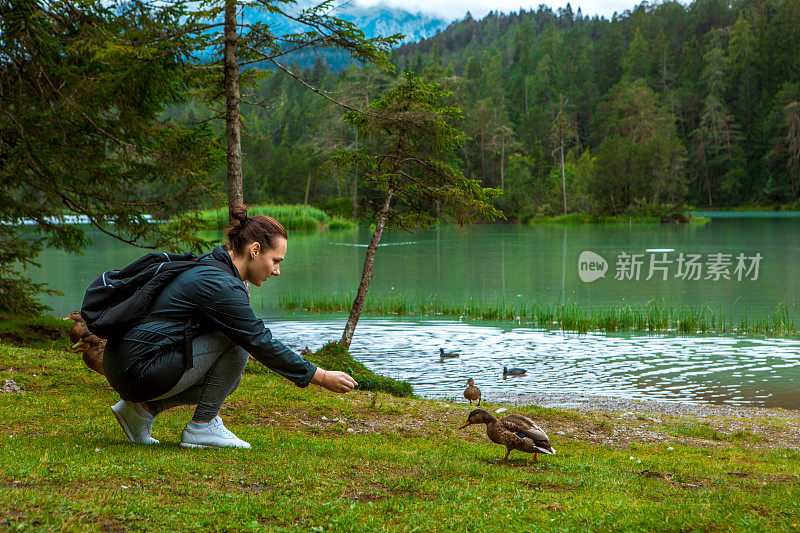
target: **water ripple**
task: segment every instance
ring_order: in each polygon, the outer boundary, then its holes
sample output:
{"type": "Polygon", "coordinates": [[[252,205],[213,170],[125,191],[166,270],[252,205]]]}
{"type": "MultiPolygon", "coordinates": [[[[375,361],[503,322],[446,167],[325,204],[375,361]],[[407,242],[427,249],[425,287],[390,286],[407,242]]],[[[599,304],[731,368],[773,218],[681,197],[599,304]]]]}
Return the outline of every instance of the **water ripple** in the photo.
{"type": "MultiPolygon", "coordinates": [[[[468,378],[473,377],[486,398],[545,392],[591,394],[635,399],[778,407],[800,410],[800,342],[794,340],[720,337],[684,337],[663,335],[630,335],[595,333],[581,335],[507,326],[444,320],[404,320],[361,318],[350,350],[353,355],[375,372],[412,382],[416,393],[426,397],[460,398],[468,378]],[[502,379],[503,366],[524,367],[529,372],[523,377],[502,379]],[[460,358],[440,363],[438,348],[460,352],[460,358]]],[[[279,318],[266,320],[276,337],[296,349],[308,346],[314,349],[340,337],[347,319],[279,318]]]]}

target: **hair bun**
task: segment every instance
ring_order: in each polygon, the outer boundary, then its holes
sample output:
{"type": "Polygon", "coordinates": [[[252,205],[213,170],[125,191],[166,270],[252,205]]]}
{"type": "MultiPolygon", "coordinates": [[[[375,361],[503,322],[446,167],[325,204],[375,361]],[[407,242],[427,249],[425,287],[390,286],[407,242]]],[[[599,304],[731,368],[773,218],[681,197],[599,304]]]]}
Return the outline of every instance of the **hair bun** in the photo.
{"type": "Polygon", "coordinates": [[[242,204],[238,204],[230,209],[230,217],[241,222],[245,221],[248,218],[247,213],[247,207],[242,204]]]}

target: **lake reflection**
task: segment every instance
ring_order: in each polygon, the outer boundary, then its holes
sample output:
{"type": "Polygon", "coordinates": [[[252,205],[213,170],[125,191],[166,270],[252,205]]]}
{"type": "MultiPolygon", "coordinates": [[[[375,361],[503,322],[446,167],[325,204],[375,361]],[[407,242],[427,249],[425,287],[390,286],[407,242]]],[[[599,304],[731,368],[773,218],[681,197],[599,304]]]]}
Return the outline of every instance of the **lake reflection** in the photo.
{"type": "MultiPolygon", "coordinates": [[[[353,355],[375,372],[411,382],[417,395],[434,398],[460,398],[468,378],[473,377],[487,399],[530,393],[579,393],[632,399],[777,407],[800,410],[800,341],[775,339],[742,339],[727,337],[683,337],[656,335],[565,334],[504,325],[491,325],[443,320],[401,320],[361,318],[351,349],[353,355]],[[528,371],[525,377],[502,379],[502,366],[524,367],[528,371]],[[461,358],[440,363],[438,347],[460,351],[461,358]]],[[[266,321],[277,338],[298,349],[308,346],[314,349],[331,340],[339,340],[346,318],[321,319],[296,317],[290,320],[275,318],[266,321]]]]}

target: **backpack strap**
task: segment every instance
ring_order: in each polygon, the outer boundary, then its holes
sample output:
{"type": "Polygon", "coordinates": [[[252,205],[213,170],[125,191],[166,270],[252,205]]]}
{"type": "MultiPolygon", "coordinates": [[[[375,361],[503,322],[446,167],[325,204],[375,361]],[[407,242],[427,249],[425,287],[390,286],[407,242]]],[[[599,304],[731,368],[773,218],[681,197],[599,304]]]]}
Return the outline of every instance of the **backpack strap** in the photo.
{"type": "MultiPolygon", "coordinates": [[[[193,368],[193,341],[196,337],[194,329],[195,322],[192,316],[187,320],[180,320],[167,317],[153,317],[148,311],[148,315],[130,326],[132,327],[152,321],[171,322],[179,322],[184,323],[184,370],[193,368]]],[[[198,261],[194,268],[201,266],[211,266],[224,272],[228,272],[224,265],[220,264],[216,259],[212,261],[198,261]]]]}

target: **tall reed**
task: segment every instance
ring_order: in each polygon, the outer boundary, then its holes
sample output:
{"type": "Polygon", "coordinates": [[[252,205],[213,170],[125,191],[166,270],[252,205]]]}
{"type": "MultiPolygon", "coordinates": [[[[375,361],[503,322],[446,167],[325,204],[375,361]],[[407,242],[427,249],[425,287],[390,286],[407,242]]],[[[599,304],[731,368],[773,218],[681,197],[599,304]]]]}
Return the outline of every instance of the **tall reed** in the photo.
{"type": "MultiPolygon", "coordinates": [[[[671,332],[683,334],[751,334],[781,336],[797,335],[794,312],[790,312],[785,303],[779,304],[772,313],[755,318],[745,313],[737,318],[706,306],[681,306],[668,304],[660,300],[652,300],[643,305],[612,305],[598,309],[585,308],[574,302],[547,303],[516,301],[511,303],[505,300],[485,301],[469,298],[465,300],[451,301],[435,296],[425,297],[369,294],[362,312],[384,315],[446,316],[475,319],[512,321],[522,325],[584,333],[590,331],[623,332],[671,332]]],[[[279,306],[285,309],[315,312],[349,312],[354,294],[290,294],[279,297],[279,306]]]]}

